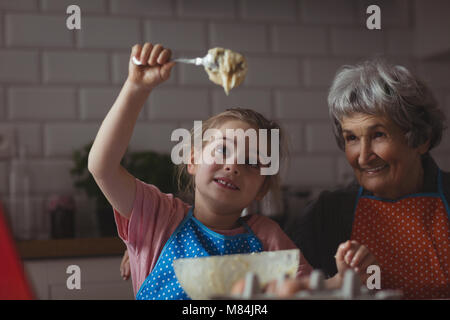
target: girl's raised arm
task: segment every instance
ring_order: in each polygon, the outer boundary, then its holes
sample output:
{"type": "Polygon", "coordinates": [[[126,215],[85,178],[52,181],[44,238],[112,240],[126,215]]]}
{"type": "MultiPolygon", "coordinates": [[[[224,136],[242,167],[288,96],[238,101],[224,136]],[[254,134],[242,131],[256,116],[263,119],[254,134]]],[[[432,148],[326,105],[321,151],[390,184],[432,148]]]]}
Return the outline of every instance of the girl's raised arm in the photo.
{"type": "Polygon", "coordinates": [[[136,45],[132,48],[129,64],[129,75],[118,97],[106,116],[101,125],[89,154],[88,168],[105,196],[113,207],[124,217],[129,218],[131,213],[136,191],[135,178],[124,169],[120,164],[129,143],[139,114],[152,89],[156,86],[169,78],[174,62],[170,62],[171,51],[158,44],[154,46],[150,43],[145,43],[144,46],[136,45]],[[133,64],[131,59],[134,55],[144,64],[140,66],[133,64]]]}

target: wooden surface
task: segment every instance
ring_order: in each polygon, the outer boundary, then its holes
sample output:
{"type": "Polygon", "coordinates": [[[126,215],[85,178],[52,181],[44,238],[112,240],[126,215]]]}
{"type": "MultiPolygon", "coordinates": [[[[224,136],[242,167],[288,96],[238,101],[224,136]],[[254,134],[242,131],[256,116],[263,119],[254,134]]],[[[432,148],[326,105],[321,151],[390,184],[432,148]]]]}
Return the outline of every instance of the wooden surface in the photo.
{"type": "Polygon", "coordinates": [[[63,257],[78,257],[101,256],[122,255],[126,249],[125,245],[120,238],[113,237],[109,238],[80,238],[64,239],[38,240],[20,241],[16,242],[17,248],[22,259],[62,258],[63,257]]]}

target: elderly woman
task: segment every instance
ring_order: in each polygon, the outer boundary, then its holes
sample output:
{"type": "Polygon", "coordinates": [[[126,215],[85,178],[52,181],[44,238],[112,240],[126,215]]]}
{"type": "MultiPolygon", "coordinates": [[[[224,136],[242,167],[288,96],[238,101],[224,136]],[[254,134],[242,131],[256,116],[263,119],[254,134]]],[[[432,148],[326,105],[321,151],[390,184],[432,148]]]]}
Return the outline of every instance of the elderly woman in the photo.
{"type": "Polygon", "coordinates": [[[331,276],[336,273],[335,253],[339,244],[350,239],[366,246],[378,261],[381,271],[381,289],[401,289],[405,299],[450,298],[450,212],[449,208],[450,194],[450,174],[440,170],[428,152],[440,143],[444,128],[444,114],[440,111],[430,90],[404,67],[390,65],[376,60],[353,66],[345,66],[336,76],[329,93],[328,102],[338,146],[344,151],[348,162],[353,169],[357,181],[346,188],[332,192],[323,192],[316,201],[307,206],[289,232],[311,265],[331,276]]]}

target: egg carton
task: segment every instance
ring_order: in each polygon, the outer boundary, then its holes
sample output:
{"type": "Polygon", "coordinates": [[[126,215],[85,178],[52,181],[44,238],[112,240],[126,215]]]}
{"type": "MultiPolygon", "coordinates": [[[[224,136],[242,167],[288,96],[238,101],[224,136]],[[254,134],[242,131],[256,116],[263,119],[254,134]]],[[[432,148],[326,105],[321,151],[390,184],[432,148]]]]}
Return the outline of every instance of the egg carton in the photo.
{"type": "MultiPolygon", "coordinates": [[[[327,289],[325,286],[325,275],[319,270],[314,270],[310,277],[309,290],[303,290],[288,298],[282,298],[284,300],[393,300],[402,298],[402,292],[397,290],[370,290],[366,287],[362,286],[358,275],[353,270],[346,270],[341,288],[337,289],[327,289]]],[[[239,295],[221,296],[212,297],[213,299],[242,300],[275,300],[282,299],[272,294],[264,293],[259,281],[258,276],[254,273],[250,272],[246,274],[243,293],[239,295]]],[[[283,276],[277,282],[279,285],[286,278],[283,276]]]]}

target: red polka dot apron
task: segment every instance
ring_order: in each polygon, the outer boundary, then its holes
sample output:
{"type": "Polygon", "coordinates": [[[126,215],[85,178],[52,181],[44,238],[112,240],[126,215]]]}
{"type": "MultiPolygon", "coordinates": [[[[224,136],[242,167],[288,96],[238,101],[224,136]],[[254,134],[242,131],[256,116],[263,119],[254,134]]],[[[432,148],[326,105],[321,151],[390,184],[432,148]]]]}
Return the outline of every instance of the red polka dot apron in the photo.
{"type": "Polygon", "coordinates": [[[366,246],[377,258],[381,271],[381,289],[401,289],[406,299],[431,299],[450,298],[450,210],[442,190],[441,173],[439,170],[438,179],[438,193],[425,193],[408,195],[397,200],[387,200],[372,196],[361,195],[363,190],[361,187],[357,198],[351,238],[366,246]]]}

